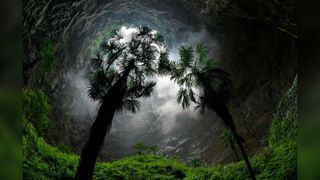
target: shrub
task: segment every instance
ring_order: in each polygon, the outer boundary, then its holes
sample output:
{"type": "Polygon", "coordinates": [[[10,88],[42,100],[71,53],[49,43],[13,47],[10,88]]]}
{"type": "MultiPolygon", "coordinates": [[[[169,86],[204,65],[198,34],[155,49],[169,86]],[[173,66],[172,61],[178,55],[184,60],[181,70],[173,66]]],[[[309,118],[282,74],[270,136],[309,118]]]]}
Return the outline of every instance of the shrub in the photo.
{"type": "Polygon", "coordinates": [[[191,167],[195,167],[194,168],[202,166],[205,164],[201,159],[197,157],[198,158],[191,158],[191,159],[187,161],[187,165],[191,167]]]}
{"type": "Polygon", "coordinates": [[[23,137],[23,178],[26,179],[69,179],[73,178],[75,172],[78,159],[78,156],[61,152],[59,149],[47,144],[44,139],[38,136],[36,131],[34,127],[30,123],[30,125],[26,127],[25,133],[23,137]]]}
{"type": "Polygon", "coordinates": [[[154,145],[155,146],[148,146],[140,142],[140,143],[135,144],[133,147],[134,150],[135,148],[136,153],[140,155],[145,154],[153,154],[155,155],[158,149],[158,147],[154,145]]]}
{"type": "Polygon", "coordinates": [[[29,123],[33,124],[39,134],[39,135],[43,135],[48,129],[50,126],[50,122],[48,116],[51,110],[51,107],[49,103],[48,104],[48,99],[44,93],[40,90],[36,90],[24,89],[23,92],[22,99],[23,107],[23,111],[24,131],[25,131],[27,125],[28,127],[29,123]]]}

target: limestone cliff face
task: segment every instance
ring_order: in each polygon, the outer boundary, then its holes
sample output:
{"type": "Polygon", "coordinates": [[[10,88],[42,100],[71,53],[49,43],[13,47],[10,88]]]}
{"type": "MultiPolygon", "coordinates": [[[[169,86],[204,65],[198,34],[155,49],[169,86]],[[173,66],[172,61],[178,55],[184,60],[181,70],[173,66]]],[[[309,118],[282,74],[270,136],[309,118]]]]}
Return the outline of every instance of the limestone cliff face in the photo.
{"type": "MultiPolygon", "coordinates": [[[[23,32],[26,61],[32,61],[38,58],[36,52],[42,38],[49,38],[53,40],[57,52],[56,57],[57,63],[53,74],[47,77],[41,85],[45,88],[53,105],[53,111],[52,118],[55,124],[46,137],[53,145],[62,143],[72,147],[75,152],[80,152],[89,130],[90,125],[94,119],[96,109],[82,104],[96,104],[84,96],[85,91],[76,91],[80,88],[87,88],[86,82],[81,80],[87,76],[88,59],[92,58],[99,43],[104,34],[124,24],[147,25],[160,31],[168,41],[169,46],[174,46],[176,41],[181,40],[186,31],[197,31],[204,27],[208,30],[219,44],[219,52],[217,56],[219,66],[231,74],[234,85],[233,96],[229,104],[233,116],[239,128],[239,132],[247,139],[247,147],[251,153],[257,152],[265,146],[265,139],[277,105],[282,95],[291,85],[297,70],[296,46],[294,12],[294,2],[289,1],[249,1],[207,0],[195,0],[191,1],[183,0],[172,1],[142,0],[131,1],[117,0],[95,0],[91,1],[83,0],[72,2],[60,0],[30,0],[23,3],[24,27],[23,32]]],[[[213,113],[199,119],[205,119],[202,123],[192,121],[183,115],[177,118],[176,129],[163,137],[156,121],[152,121],[149,127],[153,127],[153,137],[145,137],[141,134],[135,134],[151,144],[158,144],[161,152],[179,156],[183,159],[193,156],[198,156],[211,163],[234,160],[232,152],[226,148],[218,137],[222,126],[218,118],[213,113]]],[[[125,144],[119,135],[130,134],[130,131],[119,131],[109,136],[101,156],[105,160],[115,159],[132,152],[129,145],[125,144]]],[[[115,127],[124,127],[123,121],[117,121],[115,127]]],[[[33,87],[35,83],[31,78],[26,86],[33,87]]]]}

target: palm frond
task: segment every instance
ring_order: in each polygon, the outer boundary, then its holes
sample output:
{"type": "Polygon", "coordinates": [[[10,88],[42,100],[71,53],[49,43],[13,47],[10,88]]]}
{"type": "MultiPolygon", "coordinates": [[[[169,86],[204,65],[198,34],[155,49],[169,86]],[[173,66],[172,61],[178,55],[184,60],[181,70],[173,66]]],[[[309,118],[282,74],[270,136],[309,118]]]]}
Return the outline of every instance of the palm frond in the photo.
{"type": "Polygon", "coordinates": [[[186,75],[185,77],[186,81],[185,79],[185,85],[190,88],[195,84],[195,80],[196,78],[195,73],[191,71],[191,72],[186,75]]]}
{"type": "Polygon", "coordinates": [[[109,70],[105,72],[107,80],[106,82],[106,86],[111,87],[115,81],[119,78],[119,72],[117,71],[113,68],[109,69],[109,70]]]}
{"type": "Polygon", "coordinates": [[[160,33],[156,33],[156,39],[155,37],[156,41],[156,42],[160,43],[164,43],[164,38],[160,33]]]}
{"type": "Polygon", "coordinates": [[[182,78],[177,79],[177,81],[176,81],[179,86],[184,86],[187,82],[188,79],[186,77],[182,77],[182,78]]]}
{"type": "Polygon", "coordinates": [[[199,43],[196,45],[196,49],[197,59],[200,65],[204,65],[206,61],[206,56],[207,52],[206,47],[203,43],[199,43]]]}
{"type": "Polygon", "coordinates": [[[96,58],[92,58],[91,61],[92,64],[94,68],[98,69],[102,69],[103,68],[102,65],[103,60],[102,57],[99,52],[98,52],[96,56],[96,58]]]}
{"type": "Polygon", "coordinates": [[[185,45],[186,46],[181,46],[179,50],[180,59],[180,63],[185,67],[190,67],[194,57],[193,58],[194,54],[193,50],[191,46],[185,45]]]}
{"type": "Polygon", "coordinates": [[[189,97],[187,89],[181,88],[180,88],[178,92],[177,101],[177,102],[182,104],[183,109],[185,109],[189,107],[190,105],[190,97],[189,97]]]}
{"type": "Polygon", "coordinates": [[[194,92],[191,87],[189,90],[189,96],[191,101],[195,103],[197,103],[194,92]]]}
{"type": "Polygon", "coordinates": [[[148,67],[144,68],[144,75],[150,77],[155,75],[155,73],[156,75],[158,71],[157,70],[157,69],[150,65],[151,66],[146,66],[148,67]]]}
{"type": "Polygon", "coordinates": [[[115,36],[114,37],[118,40],[123,38],[123,34],[120,33],[120,31],[116,31],[115,36]]]}
{"type": "Polygon", "coordinates": [[[210,72],[214,67],[215,69],[216,63],[214,60],[210,59],[208,61],[207,59],[201,67],[203,73],[205,73],[210,72]]]}
{"type": "Polygon", "coordinates": [[[183,77],[185,73],[186,69],[182,67],[179,67],[175,62],[172,67],[173,67],[171,72],[171,76],[170,79],[176,81],[174,82],[178,82],[182,77],[183,79],[183,77]]]}
{"type": "Polygon", "coordinates": [[[125,108],[126,109],[132,112],[132,113],[136,113],[140,108],[140,103],[137,99],[131,98],[125,100],[123,105],[125,108]]]}
{"type": "Polygon", "coordinates": [[[206,105],[204,99],[204,97],[201,97],[200,96],[199,101],[195,107],[194,110],[197,110],[201,113],[199,114],[204,114],[206,109],[206,105]]]}
{"type": "Polygon", "coordinates": [[[137,97],[142,90],[142,87],[138,81],[134,80],[134,78],[131,78],[127,84],[127,88],[126,97],[135,97],[133,98],[137,97]]]}
{"type": "Polygon", "coordinates": [[[94,72],[89,76],[89,84],[90,82],[89,92],[88,92],[90,97],[95,100],[103,99],[101,98],[106,94],[107,90],[108,79],[107,79],[106,75],[103,70],[98,70],[94,72]]]}
{"type": "Polygon", "coordinates": [[[169,58],[169,52],[170,51],[166,50],[160,53],[160,54],[158,66],[158,73],[161,75],[165,75],[169,74],[172,70],[173,69],[172,65],[174,64],[170,63],[169,58]]]}
{"type": "Polygon", "coordinates": [[[139,29],[139,34],[137,35],[142,36],[149,34],[149,33],[153,30],[146,26],[140,26],[139,29]]]}
{"type": "Polygon", "coordinates": [[[153,92],[154,87],[156,86],[156,82],[152,81],[148,81],[150,82],[146,82],[142,89],[142,90],[138,96],[139,97],[150,97],[152,92],[153,92]]]}
{"type": "Polygon", "coordinates": [[[90,97],[95,100],[97,100],[102,99],[105,94],[106,94],[108,90],[112,85],[118,76],[119,75],[118,72],[113,69],[111,69],[107,72],[106,73],[103,69],[100,69],[96,70],[89,75],[89,84],[90,84],[88,92],[90,97]]]}

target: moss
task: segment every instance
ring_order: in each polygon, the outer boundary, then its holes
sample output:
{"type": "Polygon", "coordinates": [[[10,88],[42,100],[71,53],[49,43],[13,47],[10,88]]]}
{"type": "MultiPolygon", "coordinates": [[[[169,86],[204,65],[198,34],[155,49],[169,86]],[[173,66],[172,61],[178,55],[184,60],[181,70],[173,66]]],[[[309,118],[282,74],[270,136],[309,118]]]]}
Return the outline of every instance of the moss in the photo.
{"type": "Polygon", "coordinates": [[[55,58],[56,50],[55,48],[52,40],[48,38],[46,38],[42,40],[38,51],[40,60],[38,64],[37,69],[36,75],[40,78],[46,75],[51,73],[55,64],[55,58]]]}
{"type": "Polygon", "coordinates": [[[297,77],[296,77],[291,87],[285,94],[280,102],[277,112],[273,121],[273,123],[270,130],[269,142],[269,146],[276,146],[286,142],[291,139],[296,139],[297,133],[297,81],[297,77]]]}

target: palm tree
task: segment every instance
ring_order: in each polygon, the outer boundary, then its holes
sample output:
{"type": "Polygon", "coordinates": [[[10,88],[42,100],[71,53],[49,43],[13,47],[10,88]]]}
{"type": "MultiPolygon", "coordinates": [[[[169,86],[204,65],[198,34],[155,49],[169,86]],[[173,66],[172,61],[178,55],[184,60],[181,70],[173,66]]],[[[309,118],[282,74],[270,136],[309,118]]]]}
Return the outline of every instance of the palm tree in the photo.
{"type": "Polygon", "coordinates": [[[111,127],[113,118],[116,113],[126,109],[135,112],[139,109],[139,99],[150,96],[157,82],[148,80],[152,76],[159,72],[164,65],[168,58],[168,53],[163,44],[163,37],[156,32],[146,27],[131,28],[127,29],[124,27],[116,31],[114,37],[109,39],[106,43],[102,44],[100,53],[98,53],[97,58],[93,59],[93,63],[92,72],[90,78],[90,83],[89,96],[95,100],[99,100],[100,104],[96,118],[91,128],[89,137],[81,154],[78,167],[76,174],[75,179],[80,180],[92,179],[95,163],[106,134],[108,133],[111,127]],[[122,33],[128,30],[132,33],[122,33]]]}
{"type": "Polygon", "coordinates": [[[230,147],[234,153],[238,161],[240,161],[240,157],[239,156],[236,148],[234,144],[234,138],[232,134],[229,129],[224,129],[220,135],[221,140],[224,142],[224,146],[230,146],[230,147]]]}
{"type": "Polygon", "coordinates": [[[183,46],[179,49],[180,61],[172,63],[172,70],[171,77],[180,87],[178,94],[177,101],[182,104],[182,108],[188,108],[192,102],[196,104],[195,109],[198,109],[203,114],[207,108],[216,112],[216,113],[223,121],[225,125],[232,133],[240,149],[249,171],[252,179],[255,179],[255,175],[243,145],[244,140],[237,134],[236,128],[228,108],[227,103],[231,93],[232,84],[231,82],[230,75],[219,68],[215,67],[213,60],[207,58],[206,48],[202,43],[196,45],[195,52],[192,47],[187,45],[183,46]]]}

